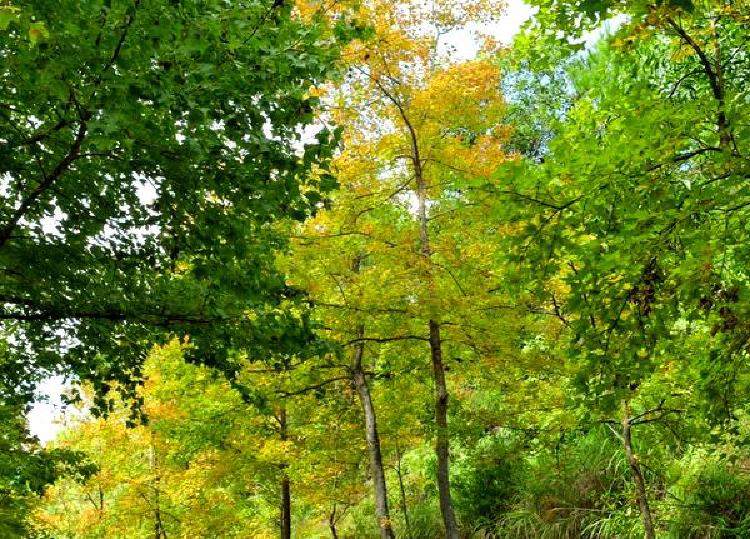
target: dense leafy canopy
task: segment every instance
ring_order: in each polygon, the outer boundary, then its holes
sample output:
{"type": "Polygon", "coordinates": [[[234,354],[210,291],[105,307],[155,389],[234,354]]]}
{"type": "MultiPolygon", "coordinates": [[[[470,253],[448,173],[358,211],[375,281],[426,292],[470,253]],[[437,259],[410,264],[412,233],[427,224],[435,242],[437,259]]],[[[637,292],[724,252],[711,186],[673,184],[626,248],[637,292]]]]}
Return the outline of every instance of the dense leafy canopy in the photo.
{"type": "MultiPolygon", "coordinates": [[[[241,357],[264,359],[274,355],[281,364],[315,340],[304,313],[294,308],[295,295],[274,265],[275,253],[284,248],[285,238],[273,228],[279,220],[305,218],[333,182],[324,173],[335,142],[334,133],[325,129],[303,141],[302,134],[312,126],[317,99],[309,91],[332,73],[339,46],[350,32],[343,21],[334,26],[319,8],[303,16],[284,2],[156,2],[108,1],[27,2],[0,6],[0,182],[3,194],[0,212],[0,406],[10,423],[2,452],[4,511],[29,492],[37,492],[55,477],[56,455],[38,451],[24,432],[21,416],[39,380],[54,373],[94,384],[94,411],[111,408],[110,386],[133,398],[143,358],[153,343],[172,335],[190,335],[194,360],[210,364],[234,377],[241,357]]],[[[138,401],[131,401],[131,413],[139,415],[138,401]]]]}
{"type": "Polygon", "coordinates": [[[355,4],[170,4],[115,8],[97,4],[96,14],[72,8],[69,28],[40,6],[1,8],[0,23],[10,29],[3,48],[12,107],[6,109],[7,187],[18,197],[7,208],[6,224],[23,208],[0,252],[7,266],[5,370],[11,374],[67,367],[95,383],[46,454],[29,444],[21,421],[8,422],[9,463],[26,471],[0,475],[10,531],[48,537],[248,537],[289,537],[729,538],[750,537],[750,351],[748,138],[750,57],[747,51],[750,8],[746,1],[531,0],[536,13],[510,48],[486,40],[470,60],[460,60],[446,44],[453,34],[491,27],[502,7],[486,1],[371,2],[355,4]],[[329,127],[306,149],[297,139],[304,124],[329,127]],[[100,384],[136,373],[144,383],[117,400],[122,384],[100,384]],[[60,163],[65,170],[24,209],[23,201],[60,163]],[[337,55],[347,17],[365,29],[337,55]],[[109,418],[91,418],[87,409],[103,398],[113,400],[109,418]],[[60,38],[81,31],[102,49],[60,38]],[[150,419],[132,429],[126,426],[135,407],[150,419]],[[333,125],[343,128],[339,147],[333,148],[333,125]],[[151,351],[141,371],[134,352],[151,351]],[[335,57],[340,78],[328,80],[335,57]],[[74,149],[82,126],[86,142],[74,149]],[[138,183],[155,184],[151,196],[138,183]]]}
{"type": "Polygon", "coordinates": [[[4,201],[0,210],[0,250],[4,335],[9,337],[2,361],[3,391],[26,394],[41,372],[62,370],[102,386],[114,378],[122,383],[137,372],[144,351],[159,333],[189,334],[202,350],[200,359],[231,371],[229,351],[246,349],[255,357],[270,353],[289,356],[311,337],[304,320],[285,309],[283,302],[294,297],[273,265],[274,253],[285,242],[270,225],[283,218],[301,219],[311,211],[312,193],[331,186],[324,176],[310,174],[314,162],[320,169],[331,154],[332,134],[323,129],[313,142],[301,143],[301,131],[312,123],[317,99],[308,92],[328,75],[345,28],[335,29],[318,14],[304,21],[282,2],[144,2],[136,1],[34,2],[3,8],[1,126],[4,201]]]}

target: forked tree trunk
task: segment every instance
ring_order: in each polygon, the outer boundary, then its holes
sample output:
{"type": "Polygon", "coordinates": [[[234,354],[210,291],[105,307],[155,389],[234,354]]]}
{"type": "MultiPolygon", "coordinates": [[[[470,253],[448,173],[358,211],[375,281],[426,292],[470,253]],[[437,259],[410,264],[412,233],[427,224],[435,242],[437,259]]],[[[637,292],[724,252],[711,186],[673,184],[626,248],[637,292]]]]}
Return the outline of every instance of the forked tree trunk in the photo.
{"type": "Polygon", "coordinates": [[[331,533],[333,539],[338,539],[337,531],[336,526],[336,504],[334,504],[328,520],[329,525],[329,529],[331,533]]]}
{"type": "MultiPolygon", "coordinates": [[[[286,472],[283,472],[280,488],[281,493],[280,500],[280,535],[281,539],[291,539],[291,506],[290,481],[286,472]]],[[[280,439],[283,441],[287,440],[287,420],[286,409],[283,405],[279,410],[278,420],[280,431],[280,439]]],[[[282,470],[286,470],[287,464],[282,464],[282,470]]]]}
{"type": "Polygon", "coordinates": [[[639,461],[632,448],[631,416],[628,400],[623,400],[622,434],[626,457],[630,466],[634,479],[641,516],[645,531],[644,535],[645,539],[654,539],[655,535],[653,523],[645,482],[639,461]]]}
{"type": "MultiPolygon", "coordinates": [[[[364,414],[366,437],[368,448],[371,474],[374,487],[376,516],[381,539],[395,539],[389,512],[386,483],[375,411],[367,381],[362,368],[362,359],[364,351],[364,342],[358,342],[355,348],[351,371],[354,384],[357,391],[364,414]]],[[[359,330],[360,335],[364,335],[364,328],[362,325],[359,330]]]]}

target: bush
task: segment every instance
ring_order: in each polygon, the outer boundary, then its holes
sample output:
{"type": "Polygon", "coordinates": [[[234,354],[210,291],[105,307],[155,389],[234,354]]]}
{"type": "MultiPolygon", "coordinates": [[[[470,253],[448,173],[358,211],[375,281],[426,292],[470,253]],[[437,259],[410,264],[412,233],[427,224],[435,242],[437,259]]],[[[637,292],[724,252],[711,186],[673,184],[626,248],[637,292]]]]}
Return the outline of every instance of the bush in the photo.
{"type": "Polygon", "coordinates": [[[691,451],[673,466],[672,474],[676,478],[669,492],[669,501],[672,511],[669,521],[669,534],[676,538],[743,538],[750,537],[750,475],[747,462],[732,463],[716,454],[709,454],[705,449],[696,449],[691,451]]]}

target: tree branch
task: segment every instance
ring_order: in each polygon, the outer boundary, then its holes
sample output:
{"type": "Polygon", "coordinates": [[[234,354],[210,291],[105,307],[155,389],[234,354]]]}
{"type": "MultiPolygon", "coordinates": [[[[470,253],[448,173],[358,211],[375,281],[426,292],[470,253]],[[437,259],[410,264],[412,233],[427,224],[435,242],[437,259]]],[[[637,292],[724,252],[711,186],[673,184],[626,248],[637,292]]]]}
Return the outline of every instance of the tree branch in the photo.
{"type": "Polygon", "coordinates": [[[359,343],[364,342],[370,342],[383,343],[406,340],[416,340],[428,342],[429,338],[421,336],[415,335],[400,335],[402,336],[386,337],[364,337],[353,339],[344,344],[344,346],[348,346],[359,343]]]}
{"type": "Polygon", "coordinates": [[[68,168],[79,156],[80,150],[87,133],[87,125],[85,119],[85,115],[81,115],[78,131],[73,143],[65,157],[60,161],[50,174],[46,174],[42,171],[43,177],[41,182],[23,200],[10,219],[0,230],[0,249],[7,243],[20,221],[26,214],[34,203],[57,181],[68,168]]]}

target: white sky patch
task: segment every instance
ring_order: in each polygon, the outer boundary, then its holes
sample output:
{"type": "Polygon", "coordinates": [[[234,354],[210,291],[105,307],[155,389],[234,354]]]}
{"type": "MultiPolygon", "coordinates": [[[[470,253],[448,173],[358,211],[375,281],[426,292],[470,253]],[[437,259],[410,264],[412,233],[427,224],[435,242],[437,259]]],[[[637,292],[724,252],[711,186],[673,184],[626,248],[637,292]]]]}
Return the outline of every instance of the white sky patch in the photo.
{"type": "Polygon", "coordinates": [[[440,51],[456,62],[467,61],[475,58],[483,43],[478,37],[479,33],[491,36],[504,45],[510,45],[523,24],[534,14],[535,9],[519,0],[509,0],[504,14],[496,23],[482,26],[474,26],[449,32],[441,37],[440,51]]]}
{"type": "Polygon", "coordinates": [[[10,197],[11,193],[12,177],[10,173],[6,172],[0,178],[0,196],[6,199],[10,197]]]}
{"type": "Polygon", "coordinates": [[[300,139],[294,143],[295,149],[301,156],[304,152],[304,146],[317,143],[317,136],[326,126],[318,122],[313,124],[308,124],[303,126],[299,126],[295,129],[300,139]]]}
{"type": "Polygon", "coordinates": [[[27,417],[30,433],[35,436],[44,444],[54,439],[62,427],[63,408],[62,395],[67,388],[63,376],[53,376],[43,381],[37,389],[38,397],[27,417]]]}
{"type": "Polygon", "coordinates": [[[55,207],[54,214],[43,217],[40,222],[44,234],[61,237],[59,226],[61,221],[68,216],[57,207],[55,207]]]}
{"type": "Polygon", "coordinates": [[[152,204],[157,200],[158,196],[157,186],[151,181],[143,175],[137,174],[133,177],[138,181],[137,188],[137,195],[141,204],[144,205],[148,205],[152,204]]]}
{"type": "Polygon", "coordinates": [[[607,20],[599,27],[589,32],[586,32],[582,37],[586,49],[589,50],[595,45],[597,41],[606,35],[615,32],[619,27],[627,22],[630,16],[623,14],[619,14],[612,18],[607,20]]]}

